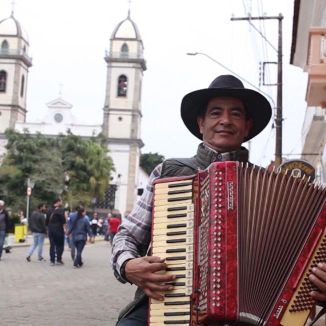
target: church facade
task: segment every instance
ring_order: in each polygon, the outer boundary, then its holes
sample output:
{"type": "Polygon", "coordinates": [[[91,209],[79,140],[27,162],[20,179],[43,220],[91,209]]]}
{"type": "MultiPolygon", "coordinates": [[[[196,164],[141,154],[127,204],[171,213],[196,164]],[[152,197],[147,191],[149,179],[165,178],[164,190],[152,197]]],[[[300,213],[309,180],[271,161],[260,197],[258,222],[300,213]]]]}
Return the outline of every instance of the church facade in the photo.
{"type": "Polygon", "coordinates": [[[31,135],[39,132],[44,135],[52,137],[59,134],[65,134],[69,131],[76,135],[84,137],[93,137],[101,133],[107,138],[107,146],[115,167],[110,183],[115,190],[115,201],[113,209],[117,209],[124,215],[129,213],[148,178],[146,174],[139,166],[140,155],[143,144],[141,137],[141,97],[143,73],[146,69],[146,64],[143,54],[143,43],[137,26],[130,17],[130,14],[115,27],[110,39],[110,49],[106,54],[105,59],[107,66],[107,77],[103,113],[103,121],[101,125],[87,125],[79,123],[73,114],[72,105],[60,97],[49,102],[43,118],[39,121],[27,121],[27,109],[26,104],[28,77],[29,69],[32,65],[32,60],[29,54],[29,43],[27,35],[16,18],[12,15],[0,21],[0,155],[4,155],[6,141],[4,133],[7,128],[14,129],[19,132],[27,130],[31,135]]]}

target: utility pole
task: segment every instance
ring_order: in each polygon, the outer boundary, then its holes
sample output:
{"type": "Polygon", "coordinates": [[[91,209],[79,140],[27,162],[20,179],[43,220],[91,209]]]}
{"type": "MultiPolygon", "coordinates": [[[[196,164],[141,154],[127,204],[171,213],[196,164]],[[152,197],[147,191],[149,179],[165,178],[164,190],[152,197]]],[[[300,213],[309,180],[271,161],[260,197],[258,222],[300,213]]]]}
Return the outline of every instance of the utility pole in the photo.
{"type": "Polygon", "coordinates": [[[276,139],[275,148],[275,167],[277,168],[282,162],[282,125],[283,119],[282,115],[283,97],[282,86],[283,88],[283,80],[282,57],[283,57],[282,50],[282,21],[284,17],[281,13],[277,16],[269,16],[252,17],[250,16],[246,17],[242,17],[236,18],[232,16],[231,21],[238,21],[243,20],[247,21],[256,20],[269,20],[278,19],[278,34],[277,63],[278,67],[277,68],[277,102],[275,122],[276,139]]]}

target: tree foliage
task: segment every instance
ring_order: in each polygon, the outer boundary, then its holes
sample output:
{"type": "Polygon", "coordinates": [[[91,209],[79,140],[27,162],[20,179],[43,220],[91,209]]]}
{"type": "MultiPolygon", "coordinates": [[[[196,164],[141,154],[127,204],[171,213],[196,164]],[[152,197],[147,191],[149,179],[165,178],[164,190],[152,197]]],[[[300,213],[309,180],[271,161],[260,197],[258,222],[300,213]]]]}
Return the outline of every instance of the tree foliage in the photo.
{"type": "Polygon", "coordinates": [[[29,177],[35,184],[33,190],[32,200],[35,206],[39,202],[51,202],[56,196],[61,196],[66,203],[73,205],[82,200],[86,205],[90,204],[93,198],[103,199],[110,178],[110,174],[113,169],[113,164],[100,138],[85,139],[70,133],[53,138],[46,137],[41,134],[32,135],[25,131],[22,135],[12,130],[7,130],[6,135],[8,140],[7,151],[0,168],[0,195],[14,211],[25,208],[27,183],[29,177]]]}
{"type": "Polygon", "coordinates": [[[164,161],[165,157],[164,156],[157,153],[153,153],[149,152],[151,153],[145,153],[141,155],[140,160],[140,166],[144,169],[147,174],[150,174],[155,167],[155,166],[164,161]]]}

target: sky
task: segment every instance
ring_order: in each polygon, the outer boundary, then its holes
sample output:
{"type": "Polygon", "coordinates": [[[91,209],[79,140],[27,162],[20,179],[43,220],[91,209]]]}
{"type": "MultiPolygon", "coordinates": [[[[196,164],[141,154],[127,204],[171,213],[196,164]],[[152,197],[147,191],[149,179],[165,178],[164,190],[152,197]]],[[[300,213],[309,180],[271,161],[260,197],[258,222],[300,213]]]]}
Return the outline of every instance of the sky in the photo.
{"type": "MultiPolygon", "coordinates": [[[[109,50],[111,34],[116,26],[127,17],[129,7],[131,18],[138,27],[144,46],[144,55],[147,65],[143,80],[141,137],[145,145],[141,153],[158,153],[167,157],[188,157],[194,155],[199,141],[184,126],[180,117],[180,106],[183,96],[192,91],[205,88],[219,75],[233,72],[242,78],[246,87],[257,90],[259,86],[259,72],[260,62],[277,60],[278,20],[252,21],[253,27],[246,21],[231,21],[230,17],[263,16],[278,16],[280,12],[284,16],[283,24],[283,155],[292,160],[301,148],[301,130],[306,107],[305,97],[307,77],[301,68],[289,64],[292,34],[293,0],[227,0],[68,0],[14,0],[14,14],[28,34],[33,65],[29,71],[27,98],[28,122],[42,119],[46,110],[46,104],[60,96],[73,105],[73,113],[81,122],[102,124],[107,69],[104,59],[105,51],[109,50]],[[203,53],[189,57],[189,52],[203,53]]],[[[250,142],[250,159],[253,163],[264,166],[268,165],[275,155],[275,130],[271,122],[264,131],[250,142]]],[[[9,17],[12,6],[12,0],[0,0],[0,19],[9,17]]],[[[261,86],[261,91],[267,94],[273,109],[276,103],[276,86],[261,86]]],[[[276,65],[272,64],[266,72],[266,82],[276,83],[276,65]]]]}

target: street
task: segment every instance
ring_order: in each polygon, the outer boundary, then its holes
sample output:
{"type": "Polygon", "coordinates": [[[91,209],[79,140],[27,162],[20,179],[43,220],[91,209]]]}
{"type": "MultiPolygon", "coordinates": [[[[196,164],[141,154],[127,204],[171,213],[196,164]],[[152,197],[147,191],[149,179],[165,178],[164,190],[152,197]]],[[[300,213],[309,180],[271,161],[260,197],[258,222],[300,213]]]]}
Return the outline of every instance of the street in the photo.
{"type": "Polygon", "coordinates": [[[22,325],[53,326],[59,325],[80,326],[95,326],[99,325],[114,326],[120,309],[126,305],[133,296],[135,288],[128,284],[121,284],[114,277],[109,261],[111,247],[108,242],[100,240],[93,244],[87,244],[83,253],[84,266],[78,270],[73,268],[69,250],[66,245],[63,258],[65,266],[49,266],[49,246],[45,244],[43,254],[47,262],[38,262],[36,251],[32,257],[32,261],[28,263],[25,259],[28,247],[14,247],[9,254],[3,253],[0,263],[0,326],[14,325],[18,326],[22,325]]]}

